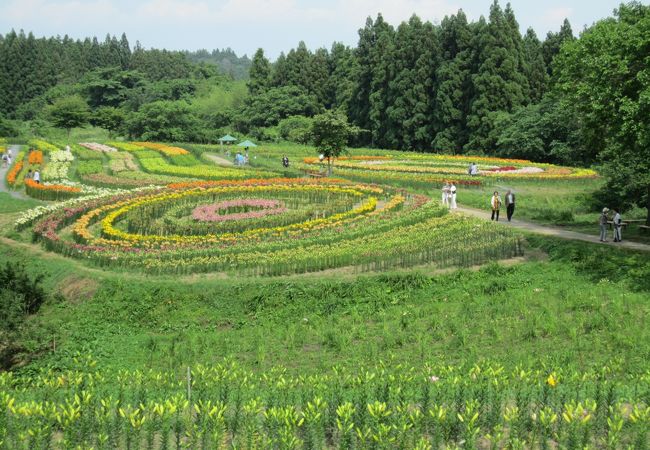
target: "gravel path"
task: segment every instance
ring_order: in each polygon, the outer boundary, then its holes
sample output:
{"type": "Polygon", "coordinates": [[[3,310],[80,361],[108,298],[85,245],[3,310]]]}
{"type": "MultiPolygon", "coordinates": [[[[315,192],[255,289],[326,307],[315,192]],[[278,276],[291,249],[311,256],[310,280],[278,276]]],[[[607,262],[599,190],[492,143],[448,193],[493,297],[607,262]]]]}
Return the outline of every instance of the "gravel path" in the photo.
{"type": "MultiPolygon", "coordinates": [[[[17,191],[9,187],[6,183],[6,175],[10,168],[10,166],[4,168],[0,163],[0,192],[4,192],[8,193],[14,198],[24,200],[30,199],[21,191],[17,191]]],[[[15,162],[15,157],[17,156],[20,149],[20,145],[12,145],[8,147],[12,150],[12,155],[15,162]]]]}
{"type": "Polygon", "coordinates": [[[233,162],[215,154],[211,153],[205,153],[205,157],[211,160],[216,164],[222,166],[233,166],[233,162]]]}
{"type": "MultiPolygon", "coordinates": [[[[619,243],[612,242],[613,236],[613,231],[608,231],[608,242],[604,243],[599,241],[599,236],[595,234],[593,235],[567,230],[555,227],[536,224],[520,220],[513,218],[511,222],[507,222],[505,209],[502,209],[499,223],[503,226],[508,226],[544,235],[587,242],[595,243],[603,245],[619,247],[650,252],[650,245],[628,241],[625,240],[625,232],[623,229],[623,241],[619,243]]],[[[487,211],[464,207],[459,206],[457,210],[462,213],[487,220],[491,220],[491,211],[487,211]]],[[[596,223],[594,226],[594,233],[596,233],[598,227],[596,223]]]]}

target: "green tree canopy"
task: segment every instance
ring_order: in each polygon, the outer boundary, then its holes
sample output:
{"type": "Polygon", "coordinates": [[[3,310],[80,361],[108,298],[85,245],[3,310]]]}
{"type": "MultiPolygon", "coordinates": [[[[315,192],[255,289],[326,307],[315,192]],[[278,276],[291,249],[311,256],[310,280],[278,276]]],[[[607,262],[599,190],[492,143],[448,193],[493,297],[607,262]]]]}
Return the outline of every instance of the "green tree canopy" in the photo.
{"type": "Polygon", "coordinates": [[[357,133],[357,128],[349,124],[344,114],[331,111],[326,111],[325,113],[317,115],[313,118],[311,132],[313,143],[317,151],[325,156],[328,161],[328,173],[331,174],[332,168],[332,159],[338,157],[345,151],[350,137],[357,133]]]}
{"type": "Polygon", "coordinates": [[[191,111],[190,106],[186,101],[157,101],[144,105],[138,112],[132,113],[128,119],[126,125],[129,133],[132,137],[145,140],[168,141],[184,141],[189,140],[197,134],[198,121],[191,111]]]}
{"type": "Polygon", "coordinates": [[[575,105],[581,117],[587,146],[594,149],[603,164],[603,171],[608,181],[609,190],[616,193],[620,204],[634,204],[648,209],[648,223],[650,223],[650,6],[634,2],[622,5],[616,12],[616,17],[600,21],[582,33],[580,39],[565,43],[554,62],[554,70],[558,78],[558,88],[568,101],[575,105]]]}
{"type": "Polygon", "coordinates": [[[90,115],[87,103],[80,96],[71,96],[58,99],[50,106],[46,109],[46,115],[54,127],[65,129],[67,131],[68,139],[72,128],[80,127],[86,125],[88,122],[90,115]]]}

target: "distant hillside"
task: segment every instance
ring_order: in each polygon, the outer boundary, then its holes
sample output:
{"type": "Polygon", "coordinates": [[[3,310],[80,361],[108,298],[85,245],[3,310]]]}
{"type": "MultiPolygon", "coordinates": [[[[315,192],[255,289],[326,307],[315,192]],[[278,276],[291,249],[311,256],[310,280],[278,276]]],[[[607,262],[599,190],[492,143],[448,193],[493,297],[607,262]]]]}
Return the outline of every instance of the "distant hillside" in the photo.
{"type": "Polygon", "coordinates": [[[230,75],[236,80],[244,79],[248,79],[251,61],[246,54],[239,58],[232,49],[227,48],[225,49],[215,49],[210,52],[206,49],[202,49],[197,51],[185,51],[183,52],[190,62],[197,63],[203,62],[215,65],[220,69],[222,73],[230,75]]]}

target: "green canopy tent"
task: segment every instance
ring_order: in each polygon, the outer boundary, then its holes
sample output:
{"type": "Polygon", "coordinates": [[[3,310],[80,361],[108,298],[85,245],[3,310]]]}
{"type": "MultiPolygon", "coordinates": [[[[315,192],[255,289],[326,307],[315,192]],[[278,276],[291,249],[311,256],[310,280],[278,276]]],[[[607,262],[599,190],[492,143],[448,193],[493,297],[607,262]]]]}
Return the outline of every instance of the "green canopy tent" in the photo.
{"type": "Polygon", "coordinates": [[[238,144],[237,145],[237,146],[242,147],[244,147],[246,151],[249,147],[256,147],[258,146],[249,140],[246,140],[238,144]]]}
{"type": "Polygon", "coordinates": [[[228,144],[230,144],[237,141],[237,139],[232,136],[228,134],[219,139],[220,144],[222,149],[223,149],[223,146],[224,142],[228,144]]]}

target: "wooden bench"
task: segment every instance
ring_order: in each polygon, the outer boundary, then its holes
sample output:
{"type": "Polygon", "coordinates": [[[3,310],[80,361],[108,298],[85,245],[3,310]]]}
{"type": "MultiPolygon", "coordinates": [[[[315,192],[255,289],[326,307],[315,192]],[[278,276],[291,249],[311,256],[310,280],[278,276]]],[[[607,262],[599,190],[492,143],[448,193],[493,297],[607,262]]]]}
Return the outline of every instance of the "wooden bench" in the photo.
{"type": "Polygon", "coordinates": [[[648,232],[650,230],[650,226],[646,225],[638,225],[639,229],[643,232],[648,232]]]}

